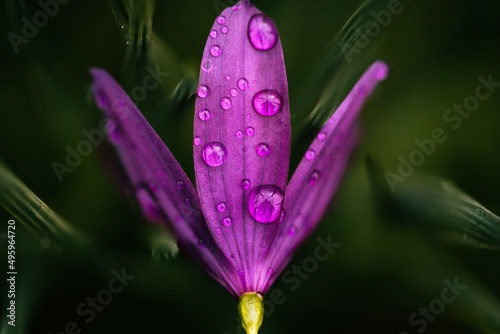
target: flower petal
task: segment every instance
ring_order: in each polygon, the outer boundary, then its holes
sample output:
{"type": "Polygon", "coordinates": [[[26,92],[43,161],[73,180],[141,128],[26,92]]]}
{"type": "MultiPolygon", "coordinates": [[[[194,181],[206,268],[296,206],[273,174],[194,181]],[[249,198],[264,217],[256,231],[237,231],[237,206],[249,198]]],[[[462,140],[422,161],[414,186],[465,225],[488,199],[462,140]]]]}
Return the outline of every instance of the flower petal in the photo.
{"type": "Polygon", "coordinates": [[[358,135],[356,120],[363,104],[378,82],[385,79],[388,73],[387,65],[380,61],[374,63],[362,76],[332,116],[326,123],[310,146],[291,179],[286,190],[284,207],[285,215],[269,257],[268,265],[270,269],[269,274],[260,278],[259,285],[265,287],[260,291],[265,292],[290,259],[293,252],[308,235],[318,223],[336,191],[348,161],[351,152],[357,141],[358,135]]]}
{"type": "Polygon", "coordinates": [[[194,125],[194,161],[197,185],[204,214],[209,228],[217,244],[238,269],[246,291],[255,291],[257,274],[275,236],[281,211],[288,172],[290,148],[290,125],[288,91],[282,48],[274,22],[247,1],[242,1],[232,8],[228,8],[216,19],[207,41],[202,59],[194,125]]]}
{"type": "Polygon", "coordinates": [[[218,250],[206,226],[199,204],[199,200],[194,187],[174,157],[135,105],[123,90],[106,71],[94,68],[90,70],[94,80],[93,89],[98,106],[105,111],[108,123],[107,128],[110,141],[115,145],[136,194],[138,200],[146,217],[154,221],[166,224],[174,233],[180,248],[198,260],[205,270],[233,293],[242,289],[233,284],[233,280],[227,279],[234,271],[218,250]]]}

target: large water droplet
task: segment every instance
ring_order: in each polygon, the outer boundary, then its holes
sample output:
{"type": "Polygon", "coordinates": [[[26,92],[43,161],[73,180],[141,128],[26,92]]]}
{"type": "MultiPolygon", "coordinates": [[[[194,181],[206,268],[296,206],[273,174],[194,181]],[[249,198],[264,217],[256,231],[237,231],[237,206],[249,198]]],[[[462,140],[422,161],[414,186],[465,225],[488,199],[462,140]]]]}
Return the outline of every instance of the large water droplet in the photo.
{"type": "Polygon", "coordinates": [[[226,110],[230,109],[232,105],[232,102],[230,98],[228,97],[222,97],[220,103],[221,107],[226,110]]]}
{"type": "Polygon", "coordinates": [[[201,64],[201,69],[206,72],[208,72],[212,70],[213,66],[212,61],[209,59],[204,59],[201,64]]]}
{"type": "Polygon", "coordinates": [[[212,56],[217,57],[221,55],[222,51],[221,47],[218,45],[214,45],[210,48],[210,52],[212,56]]]}
{"type": "Polygon", "coordinates": [[[306,160],[310,160],[314,159],[314,158],[316,154],[316,152],[314,150],[310,149],[306,152],[305,156],[306,160]]]}
{"type": "Polygon", "coordinates": [[[277,220],[281,213],[284,197],[283,191],[279,188],[273,185],[263,185],[254,189],[249,196],[249,204],[248,209],[250,214],[257,222],[264,223],[270,223],[277,220]]]}
{"type": "Polygon", "coordinates": [[[209,96],[210,94],[210,90],[208,86],[204,85],[201,85],[198,87],[197,94],[200,98],[205,98],[209,96]]]}
{"type": "Polygon", "coordinates": [[[245,91],[247,89],[248,85],[248,80],[245,78],[240,78],[237,83],[238,88],[243,91],[245,91]]]}
{"type": "Polygon", "coordinates": [[[257,145],[256,150],[257,154],[262,157],[265,157],[269,155],[270,153],[270,149],[268,144],[264,143],[261,143],[257,145]]]}
{"type": "Polygon", "coordinates": [[[250,188],[251,184],[249,180],[247,179],[243,179],[242,182],[242,186],[245,190],[246,189],[250,188]]]}
{"type": "Polygon", "coordinates": [[[226,23],[226,19],[225,16],[221,15],[218,17],[217,18],[217,23],[221,25],[222,25],[226,23]]]}
{"type": "Polygon", "coordinates": [[[255,131],[253,127],[247,127],[246,130],[246,134],[251,137],[252,136],[255,134],[255,131]]]}
{"type": "Polygon", "coordinates": [[[255,14],[250,20],[248,27],[248,37],[252,45],[255,49],[264,51],[272,48],[276,44],[278,37],[278,33],[273,21],[268,17],[262,14],[255,14]]]}
{"type": "Polygon", "coordinates": [[[320,174],[319,171],[315,170],[310,174],[308,181],[308,182],[310,185],[314,185],[318,180],[320,178],[320,174]]]}
{"type": "Polygon", "coordinates": [[[232,224],[232,218],[228,216],[226,217],[224,217],[222,221],[223,225],[227,226],[231,226],[232,224]]]}
{"type": "Polygon", "coordinates": [[[256,111],[260,114],[264,116],[270,116],[274,115],[279,112],[282,108],[283,103],[282,102],[282,97],[277,91],[273,90],[266,89],[262,90],[256,94],[253,99],[253,106],[256,111]]]}
{"type": "Polygon", "coordinates": [[[215,30],[211,30],[210,35],[210,37],[215,38],[218,36],[218,32],[215,30]]]}
{"type": "Polygon", "coordinates": [[[200,145],[201,141],[201,138],[199,136],[195,136],[193,139],[193,144],[196,146],[200,145]]]}
{"type": "Polygon", "coordinates": [[[221,28],[221,32],[224,34],[227,34],[229,29],[227,28],[229,27],[225,26],[221,28]]]}
{"type": "Polygon", "coordinates": [[[227,149],[222,143],[218,142],[211,142],[207,143],[203,149],[202,154],[203,159],[208,166],[215,167],[220,166],[226,161],[227,155],[227,149]]]}
{"type": "Polygon", "coordinates": [[[221,201],[223,202],[219,202],[217,205],[217,210],[220,212],[225,212],[227,207],[225,202],[221,201]]]}
{"type": "Polygon", "coordinates": [[[199,111],[198,115],[201,120],[209,120],[211,116],[211,112],[206,108],[204,108],[199,111]]]}

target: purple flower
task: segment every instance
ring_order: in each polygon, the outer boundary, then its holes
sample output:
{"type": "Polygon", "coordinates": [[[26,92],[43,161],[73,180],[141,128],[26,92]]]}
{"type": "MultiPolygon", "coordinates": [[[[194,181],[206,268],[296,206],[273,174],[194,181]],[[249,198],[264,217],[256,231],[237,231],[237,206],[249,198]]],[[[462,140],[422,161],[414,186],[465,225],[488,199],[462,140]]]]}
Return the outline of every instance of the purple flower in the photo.
{"type": "Polygon", "coordinates": [[[356,119],[362,105],[377,83],[387,77],[388,69],[384,63],[376,62],[366,71],[314,140],[287,185],[291,134],[288,92],[283,54],[277,30],[272,20],[248,2],[240,2],[217,17],[208,38],[202,59],[195,111],[193,147],[197,190],[192,184],[172,154],[119,85],[104,70],[90,69],[94,80],[93,87],[97,105],[107,113],[109,140],[114,144],[135,190],[136,196],[147,218],[165,224],[175,234],[180,249],[192,256],[209,274],[240,300],[239,307],[247,333],[257,333],[263,314],[262,297],[290,260],[295,250],[317,225],[337,188],[352,150],[358,139],[356,119]]]}

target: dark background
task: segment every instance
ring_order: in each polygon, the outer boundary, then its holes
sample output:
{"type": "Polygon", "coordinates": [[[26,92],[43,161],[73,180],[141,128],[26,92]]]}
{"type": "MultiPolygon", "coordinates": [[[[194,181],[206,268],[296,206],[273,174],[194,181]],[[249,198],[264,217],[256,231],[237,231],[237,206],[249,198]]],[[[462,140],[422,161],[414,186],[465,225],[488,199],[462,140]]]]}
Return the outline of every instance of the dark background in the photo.
{"type": "MultiPolygon", "coordinates": [[[[428,238],[381,208],[369,178],[366,158],[370,153],[384,169],[397,174],[400,155],[407,158],[416,148],[414,141],[429,138],[434,128],[442,128],[448,137],[415,171],[449,179],[492,211],[500,212],[499,192],[500,146],[500,89],[491,94],[455,131],[442,119],[445,111],[474,93],[480,75],[500,82],[499,23],[500,5],[499,1],[401,1],[403,10],[348,63],[343,60],[337,65],[346,71],[344,86],[349,86],[372,61],[383,58],[392,70],[363,110],[364,137],[331,210],[291,263],[300,265],[313,254],[318,238],[330,237],[342,246],[297,286],[278,279],[273,288],[283,291],[282,304],[270,306],[260,333],[418,333],[424,326],[413,326],[407,321],[412,313],[440,298],[446,280],[466,285],[467,289],[426,327],[425,333],[500,333],[500,276],[498,252],[428,238]]],[[[181,254],[173,259],[163,259],[164,247],[155,248],[153,240],[165,241],[165,236],[143,219],[136,205],[125,198],[110,177],[108,144],[99,145],[59,182],[51,165],[55,161],[64,163],[67,145],[73,148],[84,138],[81,131],[96,129],[102,117],[90,98],[89,66],[103,67],[128,88],[135,86],[132,49],[107,2],[74,0],[60,6],[58,13],[15,53],[6,36],[9,31],[18,32],[21,16],[41,10],[37,2],[23,3],[25,12],[13,16],[12,3],[6,0],[0,15],[2,29],[0,89],[1,112],[0,131],[0,159],[37,195],[100,249],[78,255],[47,245],[17,221],[17,328],[6,326],[4,282],[2,286],[1,333],[60,333],[68,322],[75,321],[84,333],[237,333],[237,301],[181,254]],[[136,277],[89,323],[75,312],[79,304],[108,286],[114,269],[136,277]]],[[[218,13],[211,1],[157,1],[152,23],[157,39],[169,47],[171,54],[156,54],[172,75],[138,105],[192,178],[192,99],[175,105],[169,97],[182,78],[189,89],[197,78],[200,59],[209,30],[218,13]]],[[[352,1],[255,1],[256,6],[273,18],[279,30],[287,67],[293,130],[292,170],[308,146],[299,138],[307,138],[315,123],[307,120],[324,86],[308,81],[325,53],[336,47],[329,43],[361,3],[352,1]]],[[[2,274],[6,271],[6,239],[0,239],[2,274]]],[[[13,215],[0,210],[1,233],[6,233],[6,223],[13,215]]]]}

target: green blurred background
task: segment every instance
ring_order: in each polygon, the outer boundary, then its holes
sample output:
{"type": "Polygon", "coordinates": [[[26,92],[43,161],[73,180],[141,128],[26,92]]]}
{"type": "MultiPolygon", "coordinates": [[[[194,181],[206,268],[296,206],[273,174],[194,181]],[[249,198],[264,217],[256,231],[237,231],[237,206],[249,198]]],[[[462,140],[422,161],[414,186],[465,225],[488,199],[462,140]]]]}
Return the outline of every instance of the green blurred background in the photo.
{"type": "MultiPolygon", "coordinates": [[[[392,70],[363,110],[363,139],[332,208],[291,263],[300,266],[314,254],[318,237],[331,239],[342,246],[297,285],[279,279],[272,288],[282,290],[284,302],[270,306],[260,333],[443,333],[500,333],[500,282],[499,253],[422,233],[408,222],[413,217],[395,214],[379,201],[383,195],[371,184],[366,157],[373,156],[382,169],[397,173],[400,155],[406,158],[417,148],[414,141],[429,138],[434,128],[443,128],[447,137],[410,178],[425,173],[450,180],[493,212],[499,213],[500,165],[500,86],[455,130],[442,120],[445,111],[474,93],[480,76],[500,82],[500,2],[463,0],[423,1],[401,1],[401,11],[349,62],[339,56],[340,43],[331,42],[361,3],[357,1],[254,1],[255,5],[274,19],[279,30],[287,67],[293,130],[292,172],[315,129],[331,109],[310,115],[328,82],[335,85],[325,91],[333,106],[368,65],[376,59],[384,59],[392,70]],[[424,327],[410,324],[409,317],[441,296],[445,278],[451,282],[456,278],[468,288],[424,327]],[[315,72],[331,75],[332,79],[315,76],[315,72]]],[[[107,143],[97,145],[60,183],[51,165],[55,161],[64,163],[68,146],[74,149],[84,137],[81,131],[97,129],[102,116],[90,97],[89,66],[103,67],[128,89],[140,84],[146,64],[159,64],[171,74],[138,105],[192,178],[193,174],[192,147],[193,90],[196,86],[200,58],[211,26],[220,9],[233,1],[83,1],[69,1],[15,53],[7,35],[10,31],[19,34],[23,16],[30,18],[41,9],[39,3],[5,0],[0,15],[2,33],[0,97],[2,114],[0,125],[0,159],[36,194],[93,244],[92,250],[71,251],[71,245],[60,247],[36,236],[17,220],[17,327],[6,326],[6,289],[2,282],[0,333],[62,333],[67,323],[74,320],[83,333],[239,333],[235,299],[181,254],[170,258],[169,240],[159,229],[146,222],[135,204],[127,199],[113,181],[113,169],[109,167],[112,150],[107,143]],[[75,312],[79,304],[108,286],[114,269],[136,277],[89,323],[75,312]]],[[[0,278],[7,271],[5,234],[11,214],[0,209],[0,278]]],[[[377,10],[386,9],[389,2],[378,1],[377,10]]],[[[369,9],[364,13],[370,22],[369,9]]]]}

